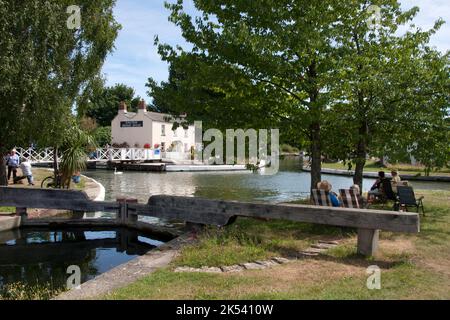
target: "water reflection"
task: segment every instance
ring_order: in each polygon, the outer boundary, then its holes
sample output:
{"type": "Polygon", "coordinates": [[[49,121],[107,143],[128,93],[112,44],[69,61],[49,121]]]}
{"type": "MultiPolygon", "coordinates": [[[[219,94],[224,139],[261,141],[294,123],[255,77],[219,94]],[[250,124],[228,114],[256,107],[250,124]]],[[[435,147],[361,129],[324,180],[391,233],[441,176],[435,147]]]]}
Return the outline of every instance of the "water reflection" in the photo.
{"type": "Polygon", "coordinates": [[[85,231],[81,229],[49,230],[41,230],[22,229],[0,233],[0,286],[10,283],[21,282],[29,284],[49,282],[56,287],[64,287],[68,276],[66,273],[68,266],[75,265],[80,266],[82,282],[88,281],[96,276],[149,251],[163,243],[162,241],[148,238],[138,232],[126,229],[91,231],[85,231]]]}

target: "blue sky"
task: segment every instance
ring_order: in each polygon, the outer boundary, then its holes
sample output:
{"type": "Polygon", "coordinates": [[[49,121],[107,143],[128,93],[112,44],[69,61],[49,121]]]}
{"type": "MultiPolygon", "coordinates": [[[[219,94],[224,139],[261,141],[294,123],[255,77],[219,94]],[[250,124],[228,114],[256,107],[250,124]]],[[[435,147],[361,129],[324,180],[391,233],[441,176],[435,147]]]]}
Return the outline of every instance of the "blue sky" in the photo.
{"type": "MultiPolygon", "coordinates": [[[[161,60],[154,45],[154,36],[158,35],[161,42],[177,45],[187,46],[182,37],[180,30],[173,24],[168,21],[169,11],[164,8],[164,0],[118,0],[114,12],[116,19],[123,25],[116,43],[116,49],[107,59],[103,71],[108,85],[113,85],[117,83],[124,83],[134,88],[136,93],[148,101],[150,100],[146,93],[145,85],[149,76],[158,81],[168,80],[168,65],[161,60]]],[[[421,10],[415,20],[416,26],[427,29],[433,26],[435,19],[442,18],[447,22],[433,38],[431,43],[438,49],[444,52],[450,49],[450,0],[399,0],[405,9],[414,6],[419,6],[421,10]]],[[[189,12],[193,7],[191,0],[187,3],[189,12]]]]}

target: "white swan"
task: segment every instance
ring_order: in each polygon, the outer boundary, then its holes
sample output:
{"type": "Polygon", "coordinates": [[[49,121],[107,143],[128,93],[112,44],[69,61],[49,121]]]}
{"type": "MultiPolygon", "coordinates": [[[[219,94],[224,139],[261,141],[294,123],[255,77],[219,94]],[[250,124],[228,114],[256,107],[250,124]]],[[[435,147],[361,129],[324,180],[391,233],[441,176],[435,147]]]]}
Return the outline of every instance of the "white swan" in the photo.
{"type": "Polygon", "coordinates": [[[124,173],[122,172],[118,172],[116,167],[114,173],[116,175],[121,175],[124,173]]]}

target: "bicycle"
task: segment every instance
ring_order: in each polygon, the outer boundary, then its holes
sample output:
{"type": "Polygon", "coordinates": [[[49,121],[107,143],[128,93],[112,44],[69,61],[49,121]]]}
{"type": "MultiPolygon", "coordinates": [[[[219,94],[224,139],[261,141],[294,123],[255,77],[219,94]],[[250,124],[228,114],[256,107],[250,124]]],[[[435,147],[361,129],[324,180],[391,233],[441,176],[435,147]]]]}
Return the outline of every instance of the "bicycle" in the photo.
{"type": "Polygon", "coordinates": [[[57,174],[56,176],[56,180],[55,182],[55,177],[54,175],[46,177],[42,182],[41,184],[41,188],[45,189],[46,188],[50,188],[61,189],[63,188],[62,183],[62,176],[59,174],[57,174]]]}

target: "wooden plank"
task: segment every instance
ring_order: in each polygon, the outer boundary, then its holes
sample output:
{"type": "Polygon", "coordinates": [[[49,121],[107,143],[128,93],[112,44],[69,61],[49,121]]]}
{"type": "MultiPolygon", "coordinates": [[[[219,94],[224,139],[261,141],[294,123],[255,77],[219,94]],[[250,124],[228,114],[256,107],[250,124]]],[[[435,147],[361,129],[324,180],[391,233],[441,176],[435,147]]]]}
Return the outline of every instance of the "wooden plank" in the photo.
{"type": "MultiPolygon", "coordinates": [[[[127,212],[121,212],[124,219],[121,223],[137,221],[134,216],[139,215],[155,217],[170,220],[176,220],[207,225],[216,225],[221,226],[225,225],[236,216],[270,219],[277,219],[327,225],[386,231],[416,233],[420,230],[418,213],[324,207],[287,204],[276,204],[246,203],[230,201],[221,201],[187,197],[165,196],[152,196],[149,200],[147,205],[131,203],[126,204],[127,212]]],[[[95,202],[90,200],[84,192],[65,190],[19,189],[0,187],[0,206],[13,206],[21,208],[42,208],[92,212],[100,211],[111,212],[118,212],[121,207],[121,203],[111,202],[95,202]]]]}
{"type": "Polygon", "coordinates": [[[419,215],[415,213],[374,210],[368,210],[311,206],[290,204],[275,204],[247,203],[228,201],[220,201],[187,197],[163,196],[152,196],[147,205],[129,205],[130,210],[134,210],[139,215],[149,216],[187,221],[196,223],[222,225],[226,224],[233,216],[273,219],[280,219],[318,224],[378,230],[377,229],[396,232],[416,233],[420,231],[419,220],[419,215]]]}
{"type": "Polygon", "coordinates": [[[21,226],[26,227],[53,227],[57,228],[74,227],[80,228],[87,227],[85,228],[96,227],[120,227],[122,224],[115,219],[74,219],[52,218],[48,218],[46,219],[28,219],[22,222],[21,226]]]}
{"type": "Polygon", "coordinates": [[[111,202],[99,202],[90,200],[85,192],[70,190],[46,189],[36,189],[26,188],[20,189],[4,187],[0,187],[0,206],[6,206],[24,208],[49,209],[55,209],[75,211],[94,212],[100,211],[109,212],[116,212],[120,209],[120,204],[111,202]]]}

